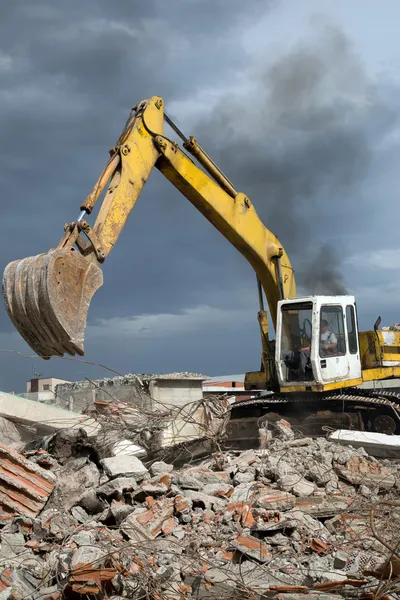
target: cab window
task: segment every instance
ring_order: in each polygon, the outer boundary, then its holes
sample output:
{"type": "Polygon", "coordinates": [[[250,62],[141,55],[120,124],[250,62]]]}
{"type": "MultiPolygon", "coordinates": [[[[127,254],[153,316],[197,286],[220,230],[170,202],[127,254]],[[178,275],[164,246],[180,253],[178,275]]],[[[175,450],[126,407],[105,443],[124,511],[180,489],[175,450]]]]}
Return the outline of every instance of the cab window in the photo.
{"type": "Polygon", "coordinates": [[[348,305],[346,308],[346,321],[347,333],[349,348],[349,352],[352,354],[356,354],[358,351],[358,345],[356,325],[354,306],[348,305]]]}

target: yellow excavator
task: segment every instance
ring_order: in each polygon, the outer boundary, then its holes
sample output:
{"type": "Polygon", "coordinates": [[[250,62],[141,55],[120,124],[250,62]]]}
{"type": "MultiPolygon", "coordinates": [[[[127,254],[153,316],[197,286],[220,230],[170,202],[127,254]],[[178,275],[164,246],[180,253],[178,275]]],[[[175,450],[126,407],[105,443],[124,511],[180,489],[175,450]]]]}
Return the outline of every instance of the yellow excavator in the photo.
{"type": "Polygon", "coordinates": [[[36,353],[45,359],[55,356],[84,355],[84,339],[88,310],[93,295],[103,283],[102,266],[115,245],[148,178],[155,167],[191,202],[248,261],[255,271],[259,298],[258,318],[262,343],[261,366],[259,371],[246,374],[245,387],[254,395],[251,399],[234,405],[228,431],[230,437],[238,440],[254,436],[254,425],[274,411],[283,412],[293,410],[304,420],[336,422],[343,427],[393,434],[400,431],[400,396],[388,390],[359,388],[362,383],[386,380],[400,376],[400,331],[379,328],[380,318],[371,331],[358,332],[355,297],[349,295],[296,297],[294,273],[288,255],[275,235],[264,226],[247,195],[239,192],[192,136],[187,139],[165,113],[163,98],[155,96],[133,107],[120,137],[112,149],[107,164],[92,191],[80,207],[81,212],[77,220],[65,225],[63,237],[57,247],[37,256],[14,261],[7,265],[3,277],[3,295],[7,312],[17,330],[36,353]],[[93,227],[85,220],[109,183],[93,227]],[[182,147],[166,137],[164,130],[166,122],[183,142],[182,147]],[[264,297],[268,304],[270,316],[277,338],[270,341],[264,297]]]}

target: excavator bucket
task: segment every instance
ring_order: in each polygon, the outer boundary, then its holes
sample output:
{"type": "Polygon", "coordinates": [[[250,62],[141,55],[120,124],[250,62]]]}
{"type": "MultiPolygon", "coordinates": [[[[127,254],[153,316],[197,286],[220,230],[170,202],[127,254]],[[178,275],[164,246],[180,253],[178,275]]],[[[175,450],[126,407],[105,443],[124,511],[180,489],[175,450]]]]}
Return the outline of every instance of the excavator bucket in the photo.
{"type": "Polygon", "coordinates": [[[45,358],[66,354],[83,356],[84,352],[84,339],[88,309],[93,295],[103,282],[103,276],[100,267],[87,259],[73,248],[50,250],[48,253],[15,261],[7,265],[3,277],[3,295],[7,312],[14,325],[24,339],[37,354],[45,358]]]}

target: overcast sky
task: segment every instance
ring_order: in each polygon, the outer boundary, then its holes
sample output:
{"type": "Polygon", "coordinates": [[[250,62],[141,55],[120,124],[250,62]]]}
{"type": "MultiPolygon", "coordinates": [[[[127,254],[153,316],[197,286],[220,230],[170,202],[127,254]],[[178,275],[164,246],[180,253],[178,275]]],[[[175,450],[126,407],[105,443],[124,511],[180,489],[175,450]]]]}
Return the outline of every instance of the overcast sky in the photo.
{"type": "MultiPolygon", "coordinates": [[[[345,290],[357,296],[360,326],[369,329],[380,314],[385,325],[400,321],[398,173],[400,164],[400,40],[398,34],[400,4],[395,0],[386,0],[385,11],[377,0],[157,0],[84,0],[13,0],[0,6],[0,184],[2,204],[1,269],[11,260],[34,255],[57,245],[65,222],[77,218],[80,204],[96,180],[133,104],[152,95],[164,96],[168,112],[187,135],[195,135],[240,190],[250,196],[266,225],[280,238],[295,267],[299,293],[345,290]]],[[[94,297],[89,315],[85,359],[125,373],[192,371],[213,375],[240,373],[259,368],[260,356],[255,275],[242,257],[157,171],[153,173],[104,269],[104,284],[94,297]]],[[[0,353],[0,390],[21,392],[34,372],[71,380],[107,376],[105,369],[62,360],[28,360],[14,354],[0,353]]],[[[0,349],[33,353],[14,331],[3,307],[0,311],[0,349]]]]}

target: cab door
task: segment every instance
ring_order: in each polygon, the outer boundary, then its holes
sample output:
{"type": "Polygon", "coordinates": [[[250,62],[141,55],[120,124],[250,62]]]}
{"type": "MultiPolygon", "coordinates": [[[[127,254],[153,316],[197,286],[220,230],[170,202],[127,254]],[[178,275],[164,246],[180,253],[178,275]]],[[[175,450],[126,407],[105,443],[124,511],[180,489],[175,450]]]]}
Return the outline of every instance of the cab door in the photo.
{"type": "Polygon", "coordinates": [[[332,382],[350,378],[350,366],[347,354],[347,338],[345,332],[345,323],[343,307],[340,305],[334,305],[322,304],[320,310],[318,348],[320,370],[323,382],[332,382]],[[324,350],[321,336],[324,321],[328,323],[328,332],[332,335],[327,341],[336,342],[336,349],[324,350]]]}

